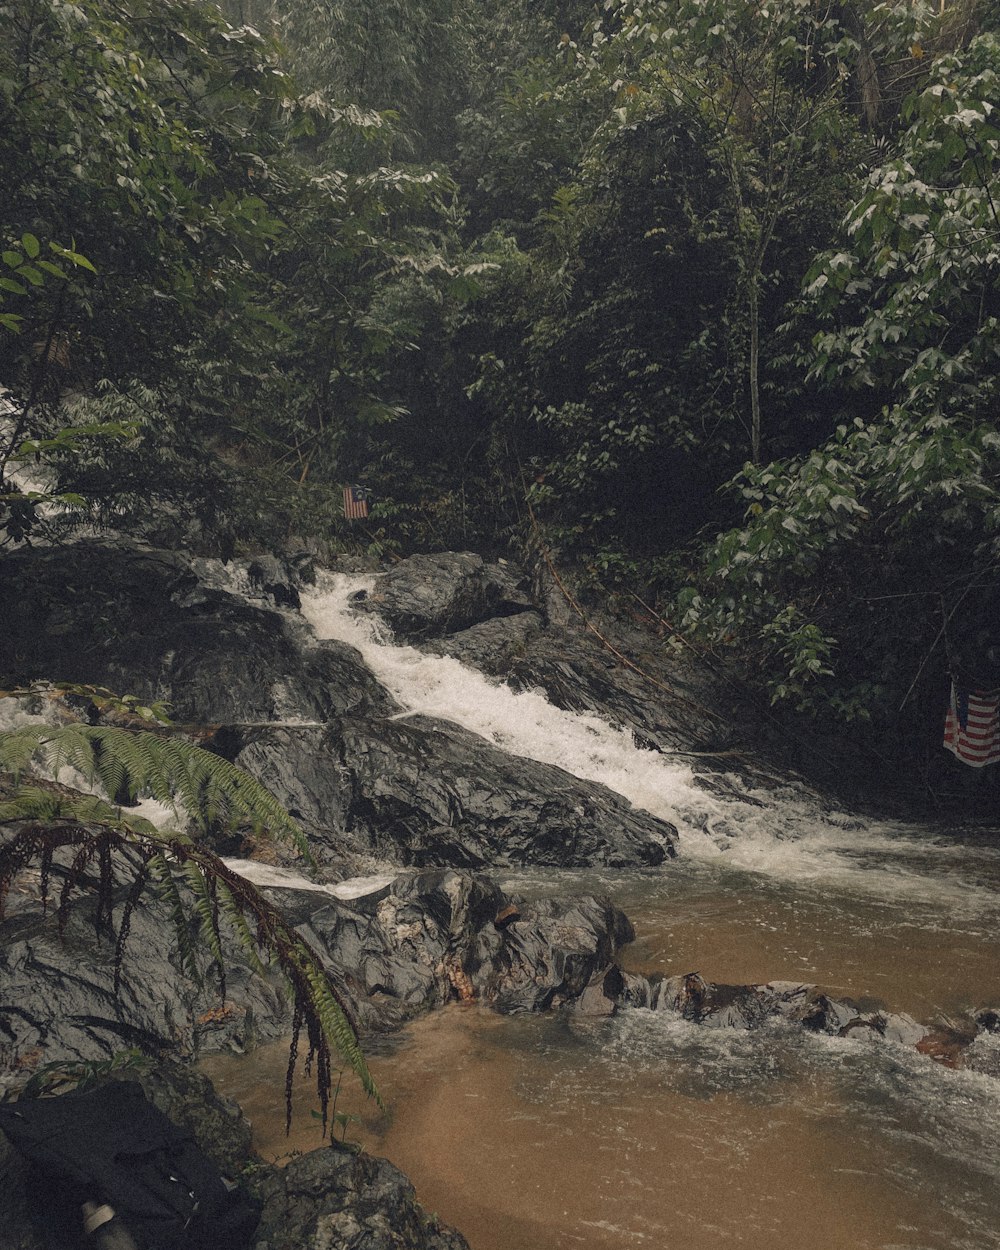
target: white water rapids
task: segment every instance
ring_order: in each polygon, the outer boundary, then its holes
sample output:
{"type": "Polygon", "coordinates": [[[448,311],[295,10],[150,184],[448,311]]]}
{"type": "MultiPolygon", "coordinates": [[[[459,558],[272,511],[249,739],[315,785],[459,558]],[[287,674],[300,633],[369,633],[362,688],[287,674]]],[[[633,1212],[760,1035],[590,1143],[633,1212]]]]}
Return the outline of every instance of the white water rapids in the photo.
{"type": "Polygon", "coordinates": [[[374,579],[328,573],[303,599],[302,611],[320,639],[337,639],[357,647],[370,669],[406,711],[454,722],[511,754],[554,765],[582,779],[603,784],[638,807],[678,827],[680,854],[687,860],[803,884],[814,883],[897,900],[929,901],[971,913],[997,913],[1000,853],[992,848],[966,847],[926,830],[886,823],[873,824],[826,808],[816,796],[793,784],[774,791],[743,791],[743,798],[721,798],[699,785],[691,768],[671,756],[637,746],[631,733],[591,715],[562,711],[537,692],[517,692],[449,658],[425,654],[411,646],[397,646],[375,616],[352,609],[351,596],[371,589],[374,579]]]}

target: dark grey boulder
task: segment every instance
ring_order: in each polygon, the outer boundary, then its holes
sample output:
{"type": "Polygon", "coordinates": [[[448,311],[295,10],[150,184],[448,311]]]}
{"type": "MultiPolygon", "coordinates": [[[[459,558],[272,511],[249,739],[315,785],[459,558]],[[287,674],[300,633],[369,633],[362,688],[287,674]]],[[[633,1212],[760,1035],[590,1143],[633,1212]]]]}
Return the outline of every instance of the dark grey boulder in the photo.
{"type": "MultiPolygon", "coordinates": [[[[634,935],[626,916],[606,898],[546,899],[528,902],[506,894],[489,878],[448,869],[431,869],[399,876],[375,902],[365,899],[359,909],[340,899],[296,914],[302,934],[329,963],[356,1018],[365,1031],[383,1030],[450,1000],[477,1001],[504,1012],[542,1010],[572,1001],[634,935]]],[[[279,897],[292,891],[268,890],[283,909],[303,906],[303,900],[279,897]]]]}
{"type": "Polygon", "coordinates": [[[0,926],[0,1076],[30,1071],[41,1062],[102,1060],[131,1047],[148,1053],[190,1056],[201,1050],[250,1047],[258,1040],[275,1040],[287,1031],[288,1007],[280,988],[254,973],[236,949],[231,950],[225,1000],[219,997],[207,958],[204,962],[205,984],[199,987],[182,970],[167,909],[157,902],[138,907],[133,915],[130,936],[124,949],[120,990],[115,992],[114,973],[115,941],[110,935],[98,942],[91,920],[91,904],[82,900],[71,912],[63,937],[52,914],[44,917],[37,906],[26,906],[0,926]]]}
{"type": "Polygon", "coordinates": [[[393,705],[352,648],[336,643],[316,644],[305,624],[260,602],[251,601],[228,588],[223,566],[121,540],[82,540],[66,547],[15,551],[0,562],[4,593],[4,629],[0,634],[0,684],[23,684],[39,678],[107,686],[119,693],[171,701],[176,721],[197,724],[268,721],[290,718],[321,720],[362,706],[387,710],[393,705]]]}
{"type": "MultiPolygon", "coordinates": [[[[366,855],[390,864],[476,868],[498,864],[590,865],[655,865],[674,853],[675,828],[638,809],[603,786],[580,780],[556,767],[509,755],[456,725],[421,716],[390,719],[359,715],[323,727],[295,726],[223,727],[208,744],[262,782],[302,824],[319,863],[351,875],[363,872],[366,855]]],[[[238,853],[239,837],[217,844],[229,853],[238,853]]]]}
{"type": "MultiPolygon", "coordinates": [[[[224,726],[204,744],[237,764],[268,789],[300,825],[307,838],[312,855],[326,876],[342,877],[362,874],[376,844],[367,825],[354,817],[357,787],[352,771],[345,765],[336,724],[332,725],[274,725],[224,726]]],[[[300,857],[294,847],[272,844],[263,847],[246,831],[212,835],[213,846],[223,854],[265,853],[275,863],[296,864],[300,857]]],[[[396,849],[388,843],[378,849],[386,862],[400,862],[396,849]]]]}
{"type": "Polygon", "coordinates": [[[529,595],[521,589],[517,577],[506,566],[485,563],[480,556],[468,552],[414,555],[379,576],[371,593],[356,602],[360,608],[376,612],[402,641],[441,636],[465,629],[489,618],[530,610],[534,605],[529,595]]]}
{"type": "Polygon", "coordinates": [[[448,1228],[420,1207],[408,1179],[388,1161],[332,1145],[296,1158],[284,1169],[269,1169],[260,1190],[265,1202],[253,1250],[469,1250],[468,1244],[458,1232],[448,1228]]]}
{"type": "Polygon", "coordinates": [[[421,651],[451,657],[490,676],[505,677],[527,653],[532,640],[536,638],[543,628],[542,619],[536,611],[525,611],[514,615],[493,618],[442,638],[423,641],[420,645],[421,651]]]}
{"type": "Polygon", "coordinates": [[[298,577],[294,568],[272,555],[262,554],[251,560],[247,570],[251,581],[279,605],[297,608],[301,604],[298,588],[298,577]]]}
{"type": "Polygon", "coordinates": [[[391,843],[405,862],[417,865],[449,864],[464,867],[535,864],[563,867],[599,864],[614,866],[655,865],[674,854],[675,828],[632,806],[606,787],[578,779],[553,766],[512,756],[453,724],[417,716],[395,721],[350,720],[341,727],[342,760],[355,779],[356,793],[352,810],[356,825],[367,825],[376,851],[391,843]]]}

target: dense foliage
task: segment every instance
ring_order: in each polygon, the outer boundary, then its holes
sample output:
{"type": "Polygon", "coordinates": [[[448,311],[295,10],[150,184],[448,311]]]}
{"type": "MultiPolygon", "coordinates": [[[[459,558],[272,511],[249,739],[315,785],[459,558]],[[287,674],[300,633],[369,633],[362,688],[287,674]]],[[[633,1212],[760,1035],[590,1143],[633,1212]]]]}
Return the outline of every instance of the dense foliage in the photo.
{"type": "Polygon", "coordinates": [[[0,381],[11,393],[0,431],[0,536],[13,543],[74,519],[120,523],[211,549],[308,540],[389,550],[459,545],[499,548],[545,538],[594,590],[638,589],[667,618],[711,646],[733,648],[773,698],[817,713],[891,724],[935,694],[940,679],[986,645],[995,565],[1000,222],[1000,27],[993,6],[973,0],[513,0],[398,0],[372,9],[342,0],[77,0],[0,0],[0,381]],[[374,489],[372,520],[352,529],[339,515],[339,485],[350,480],[374,489]]]}

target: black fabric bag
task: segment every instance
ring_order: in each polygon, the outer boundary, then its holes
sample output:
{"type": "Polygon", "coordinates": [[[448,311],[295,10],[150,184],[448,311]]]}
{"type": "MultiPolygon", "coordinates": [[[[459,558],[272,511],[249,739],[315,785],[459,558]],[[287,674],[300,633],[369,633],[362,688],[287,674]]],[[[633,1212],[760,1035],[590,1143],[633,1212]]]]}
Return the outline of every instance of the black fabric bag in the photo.
{"type": "Polygon", "coordinates": [[[231,1187],[190,1137],[147,1100],[139,1084],[111,1080],[97,1088],[56,1097],[0,1105],[0,1128],[29,1165],[35,1219],[49,1247],[82,1246],[81,1204],[87,1200],[110,1205],[143,1250],[246,1250],[259,1220],[259,1211],[241,1189],[231,1187]]]}

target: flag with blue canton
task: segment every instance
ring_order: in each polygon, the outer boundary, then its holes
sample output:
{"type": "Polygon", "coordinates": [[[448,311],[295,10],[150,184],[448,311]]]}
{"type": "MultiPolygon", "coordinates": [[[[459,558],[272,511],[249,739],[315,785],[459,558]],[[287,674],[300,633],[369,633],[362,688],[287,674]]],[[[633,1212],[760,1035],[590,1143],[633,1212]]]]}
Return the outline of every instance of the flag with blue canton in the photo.
{"type": "Polygon", "coordinates": [[[358,485],[345,485],[343,489],[343,506],[345,518],[349,520],[366,519],[369,514],[369,505],[370,492],[365,488],[358,485]]]}

